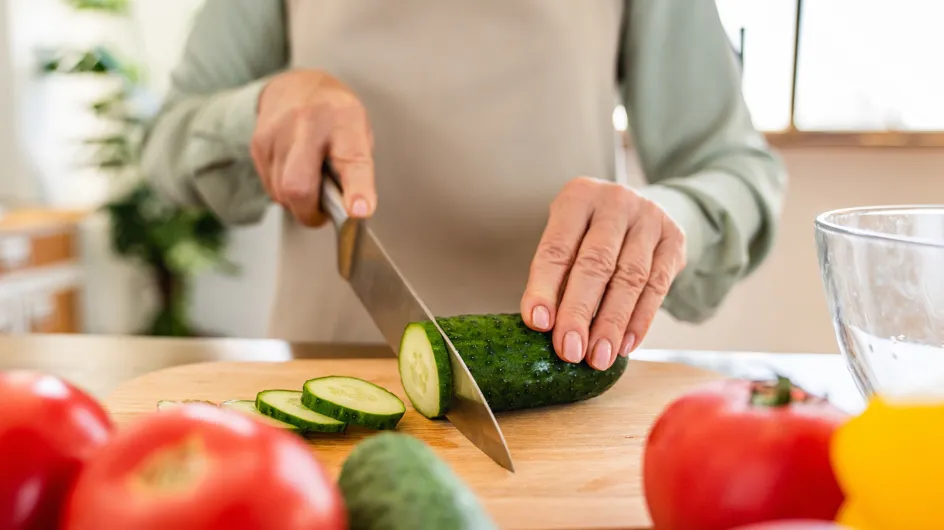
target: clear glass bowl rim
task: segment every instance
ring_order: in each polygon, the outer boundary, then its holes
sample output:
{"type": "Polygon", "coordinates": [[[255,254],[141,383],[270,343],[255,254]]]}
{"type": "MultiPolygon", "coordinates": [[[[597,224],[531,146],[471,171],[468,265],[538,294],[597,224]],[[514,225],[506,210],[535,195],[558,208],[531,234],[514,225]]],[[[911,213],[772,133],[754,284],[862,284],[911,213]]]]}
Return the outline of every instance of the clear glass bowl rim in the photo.
{"type": "Polygon", "coordinates": [[[831,218],[844,215],[879,213],[900,213],[904,214],[929,213],[934,212],[944,216],[944,205],[938,204],[914,204],[910,205],[887,205],[852,207],[836,209],[824,212],[816,216],[814,225],[817,230],[869,240],[914,244],[913,245],[944,250],[944,241],[937,241],[852,227],[838,224],[829,220],[831,218]]]}

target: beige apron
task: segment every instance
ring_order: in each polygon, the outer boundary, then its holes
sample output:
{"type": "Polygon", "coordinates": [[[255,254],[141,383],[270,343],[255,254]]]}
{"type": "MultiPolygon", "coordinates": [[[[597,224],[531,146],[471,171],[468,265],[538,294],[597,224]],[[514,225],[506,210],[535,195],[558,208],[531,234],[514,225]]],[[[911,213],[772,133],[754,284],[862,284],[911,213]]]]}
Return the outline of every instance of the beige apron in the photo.
{"type": "MultiPolygon", "coordinates": [[[[548,206],[567,181],[581,175],[615,179],[614,129],[612,124],[618,44],[623,0],[524,0],[287,0],[291,65],[325,70],[351,86],[365,104],[375,135],[375,157],[378,210],[369,224],[435,315],[518,311],[532,258],[546,221],[548,206]]],[[[278,279],[269,335],[294,341],[383,342],[382,337],[349,287],[336,273],[335,235],[330,227],[314,230],[295,224],[286,214],[283,226],[278,279]]]]}

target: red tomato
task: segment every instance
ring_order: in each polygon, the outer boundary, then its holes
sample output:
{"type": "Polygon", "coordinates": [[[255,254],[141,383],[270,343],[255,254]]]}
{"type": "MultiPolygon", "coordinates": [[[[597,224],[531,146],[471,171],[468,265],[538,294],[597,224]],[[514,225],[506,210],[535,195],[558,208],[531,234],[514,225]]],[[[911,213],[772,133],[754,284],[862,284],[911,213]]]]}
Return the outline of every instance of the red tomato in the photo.
{"type": "Polygon", "coordinates": [[[831,435],[848,416],[824,400],[805,393],[781,377],[777,383],[729,380],[711,384],[681,397],[668,406],[653,425],[646,442],[643,465],[644,491],[654,526],[660,530],[727,530],[735,526],[783,519],[833,520],[843,502],[843,496],[830,465],[829,450],[831,435]]]}
{"type": "Polygon", "coordinates": [[[772,521],[741,526],[730,530],[853,530],[848,527],[832,522],[817,520],[806,520],[792,519],[788,520],[772,521]]]}
{"type": "Polygon", "coordinates": [[[146,416],[117,434],[81,474],[67,505],[63,530],[102,530],[106,528],[145,530],[315,530],[343,530],[347,527],[346,511],[339,489],[316,460],[307,444],[297,435],[236,412],[202,404],[190,404],[146,416]]]}
{"type": "Polygon", "coordinates": [[[35,372],[14,370],[0,373],[0,529],[9,530],[57,528],[62,504],[78,473],[95,449],[105,443],[113,428],[108,414],[92,397],[59,378],[35,372]]]}

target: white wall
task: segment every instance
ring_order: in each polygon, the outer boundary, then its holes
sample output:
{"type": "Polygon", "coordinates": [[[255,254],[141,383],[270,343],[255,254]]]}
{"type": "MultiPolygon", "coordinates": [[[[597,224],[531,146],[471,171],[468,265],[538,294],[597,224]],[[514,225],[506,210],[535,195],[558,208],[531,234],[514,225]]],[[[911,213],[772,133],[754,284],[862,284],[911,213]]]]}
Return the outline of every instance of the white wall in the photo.
{"type": "Polygon", "coordinates": [[[197,280],[194,291],[192,308],[197,327],[201,329],[230,336],[258,338],[266,337],[269,310],[274,296],[277,267],[280,219],[281,212],[273,207],[260,225],[232,230],[229,257],[241,266],[238,276],[224,276],[217,274],[207,274],[197,280]]]}
{"type": "Polygon", "coordinates": [[[16,123],[17,140],[22,146],[21,153],[31,170],[27,181],[34,183],[35,193],[45,204],[72,207],[95,207],[108,195],[111,179],[94,168],[81,167],[86,151],[81,148],[81,139],[101,132],[111,124],[97,119],[89,110],[90,104],[120,87],[115,81],[98,76],[44,75],[37,72],[37,49],[60,46],[82,48],[103,44],[117,51],[121,57],[147,69],[143,72],[150,88],[158,96],[166,89],[170,70],[177,59],[189,27],[192,14],[203,0],[135,0],[131,18],[125,18],[75,10],[60,0],[0,0],[10,16],[7,38],[2,40],[2,46],[8,46],[11,76],[3,88],[17,92],[2,98],[4,102],[16,101],[14,118],[0,120],[4,125],[16,123]]]}
{"type": "MultiPolygon", "coordinates": [[[[0,204],[25,202],[35,199],[36,193],[32,180],[25,170],[17,137],[14,101],[15,91],[11,49],[9,39],[0,39],[0,100],[0,160],[4,160],[3,171],[0,175],[0,204]]],[[[0,2],[0,35],[7,35],[13,23],[6,2],[0,2]]]]}
{"type": "Polygon", "coordinates": [[[651,347],[752,350],[786,352],[838,352],[819,272],[813,234],[813,220],[818,213],[841,207],[884,204],[944,203],[944,150],[916,150],[847,148],[792,149],[782,153],[790,175],[790,183],[779,237],[770,257],[756,273],[735,289],[716,318],[701,326],[690,326],[674,322],[664,314],[658,319],[645,345],[651,347]]]}
{"type": "MultiPolygon", "coordinates": [[[[88,110],[89,103],[109,93],[114,84],[94,76],[38,75],[35,53],[38,48],[60,45],[83,47],[99,44],[110,45],[124,57],[146,68],[145,77],[150,89],[159,97],[167,88],[170,70],[177,61],[194,13],[203,0],[134,0],[131,20],[92,13],[78,13],[60,0],[0,0],[0,73],[6,81],[0,87],[0,160],[14,160],[16,164],[4,164],[4,168],[18,178],[0,177],[0,203],[5,193],[16,194],[19,203],[26,199],[54,206],[95,208],[106,199],[112,179],[96,171],[77,167],[82,155],[76,140],[95,134],[103,124],[94,118],[88,110]]],[[[83,323],[85,331],[95,333],[129,333],[140,328],[154,302],[153,290],[141,270],[111,253],[107,217],[99,213],[86,220],[81,227],[80,250],[84,259],[83,323]]]]}

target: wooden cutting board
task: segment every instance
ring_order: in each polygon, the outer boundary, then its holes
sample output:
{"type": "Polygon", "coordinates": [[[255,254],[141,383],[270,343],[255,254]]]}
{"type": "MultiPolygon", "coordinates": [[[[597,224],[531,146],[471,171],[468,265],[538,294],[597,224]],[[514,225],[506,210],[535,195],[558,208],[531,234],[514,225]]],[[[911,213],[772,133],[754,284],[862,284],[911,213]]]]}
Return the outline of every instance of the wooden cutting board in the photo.
{"type": "MultiPolygon", "coordinates": [[[[626,373],[610,391],[594,399],[575,404],[496,414],[515,462],[516,473],[508,472],[482,453],[446,421],[429,421],[413,410],[401,386],[395,359],[324,360],[298,360],[278,363],[222,362],[186,365],[151,373],[120,385],[105,402],[119,426],[156,410],[157,400],[203,399],[218,402],[231,399],[254,399],[257,392],[267,389],[300,389],[306,379],[328,375],[353,375],[382,386],[398,395],[408,407],[397,429],[426,441],[469,484],[503,530],[594,529],[642,529],[651,527],[641,484],[641,456],[646,434],[658,414],[668,402],[696,385],[723,377],[719,374],[680,364],[631,361],[626,373]]],[[[353,446],[372,432],[352,429],[343,435],[323,435],[310,442],[318,458],[336,475],[353,446]]]]}

